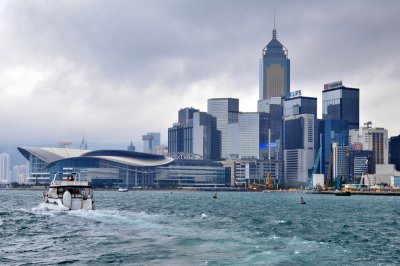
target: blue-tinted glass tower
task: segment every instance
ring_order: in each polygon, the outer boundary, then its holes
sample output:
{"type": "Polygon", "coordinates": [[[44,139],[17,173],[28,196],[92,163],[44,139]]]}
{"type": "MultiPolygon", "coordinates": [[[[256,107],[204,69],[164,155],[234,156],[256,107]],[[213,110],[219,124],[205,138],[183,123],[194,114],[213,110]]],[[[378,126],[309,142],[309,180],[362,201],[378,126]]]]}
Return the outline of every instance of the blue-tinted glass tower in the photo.
{"type": "Polygon", "coordinates": [[[347,121],[349,129],[359,129],[359,88],[350,88],[343,86],[339,86],[331,89],[327,88],[324,89],[322,95],[323,106],[323,110],[322,114],[324,120],[342,120],[347,121]]]}

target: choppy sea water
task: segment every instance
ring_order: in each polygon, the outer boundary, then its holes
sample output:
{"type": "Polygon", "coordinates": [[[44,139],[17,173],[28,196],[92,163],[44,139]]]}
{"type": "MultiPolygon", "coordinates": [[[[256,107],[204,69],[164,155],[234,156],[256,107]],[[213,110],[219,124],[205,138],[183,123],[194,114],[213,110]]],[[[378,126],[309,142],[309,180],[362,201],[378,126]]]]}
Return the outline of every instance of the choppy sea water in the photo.
{"type": "Polygon", "coordinates": [[[70,264],[83,265],[121,264],[138,265],[339,265],[343,264],[358,265],[400,265],[400,197],[359,196],[339,197],[332,195],[310,195],[302,193],[247,193],[221,192],[215,200],[212,192],[189,192],[131,191],[126,193],[95,191],[96,211],[77,211],[63,212],[46,210],[41,203],[41,191],[1,191],[0,192],[0,265],[70,264]],[[300,205],[301,195],[305,200],[307,205],[300,205]]]}

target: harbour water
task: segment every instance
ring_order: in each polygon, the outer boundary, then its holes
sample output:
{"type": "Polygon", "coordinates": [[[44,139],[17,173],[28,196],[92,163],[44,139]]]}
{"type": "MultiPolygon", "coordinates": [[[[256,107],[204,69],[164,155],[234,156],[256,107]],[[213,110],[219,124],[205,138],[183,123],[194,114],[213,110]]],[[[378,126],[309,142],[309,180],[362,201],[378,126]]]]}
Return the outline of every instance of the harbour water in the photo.
{"type": "Polygon", "coordinates": [[[212,192],[201,192],[131,191],[126,193],[95,191],[96,211],[76,211],[66,212],[48,211],[40,204],[42,191],[10,191],[0,190],[0,265],[57,264],[95,265],[108,264],[153,265],[338,265],[342,264],[359,265],[398,265],[400,261],[400,197],[368,196],[336,197],[332,195],[311,195],[303,193],[254,193],[220,192],[215,200],[212,192]],[[301,195],[306,202],[305,206],[300,204],[301,195]]]}

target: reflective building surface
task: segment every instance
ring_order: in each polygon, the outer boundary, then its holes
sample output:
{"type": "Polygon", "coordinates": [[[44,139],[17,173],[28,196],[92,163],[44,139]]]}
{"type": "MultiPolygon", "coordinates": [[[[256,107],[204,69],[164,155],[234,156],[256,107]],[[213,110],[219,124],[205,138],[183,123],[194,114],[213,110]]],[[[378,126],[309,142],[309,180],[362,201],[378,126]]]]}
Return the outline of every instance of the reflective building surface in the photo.
{"type": "Polygon", "coordinates": [[[79,172],[84,179],[90,182],[96,187],[114,187],[122,185],[127,186],[152,186],[156,177],[158,166],[168,165],[174,161],[173,159],[165,156],[128,151],[116,150],[104,150],[90,151],[77,149],[59,148],[22,147],[18,147],[19,152],[29,161],[29,168],[30,170],[28,179],[31,183],[48,184],[56,172],[65,172],[65,168],[69,171],[79,172]]]}
{"type": "Polygon", "coordinates": [[[268,99],[272,97],[283,97],[289,93],[290,89],[290,61],[288,58],[288,52],[286,48],[278,41],[275,26],[273,32],[273,38],[262,51],[262,58],[260,59],[259,76],[259,100],[268,99]]]}
{"type": "Polygon", "coordinates": [[[342,120],[347,121],[349,129],[359,129],[359,104],[360,100],[359,95],[359,89],[355,88],[350,88],[343,86],[339,86],[331,89],[327,89],[323,90],[322,95],[323,107],[322,114],[324,120],[342,120]]]}
{"type": "Polygon", "coordinates": [[[238,119],[239,111],[239,99],[233,98],[214,98],[212,99],[208,99],[208,103],[207,112],[217,119],[217,129],[221,131],[221,157],[224,158],[227,156],[228,128],[228,124],[237,123],[238,119]]]}

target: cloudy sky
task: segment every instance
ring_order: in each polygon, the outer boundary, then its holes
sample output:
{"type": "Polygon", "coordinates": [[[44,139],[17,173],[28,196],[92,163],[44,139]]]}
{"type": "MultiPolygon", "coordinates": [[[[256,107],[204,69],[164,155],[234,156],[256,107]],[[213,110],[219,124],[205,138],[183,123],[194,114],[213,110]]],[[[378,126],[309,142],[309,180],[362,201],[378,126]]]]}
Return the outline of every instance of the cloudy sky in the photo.
{"type": "Polygon", "coordinates": [[[239,97],[241,111],[256,111],[258,96],[258,61],[263,47],[270,41],[272,34],[274,9],[276,13],[277,38],[287,47],[291,61],[291,90],[302,89],[303,95],[320,98],[324,83],[340,80],[347,86],[361,88],[361,122],[372,121],[374,126],[388,128],[389,136],[400,135],[400,121],[398,117],[400,74],[400,1],[394,1],[217,1],[192,1],[188,0],[176,1],[123,0],[105,1],[44,0],[38,1],[11,0],[0,2],[0,144],[20,146],[55,145],[61,140],[70,140],[77,146],[84,135],[91,148],[125,147],[132,141],[140,151],[142,145],[141,136],[149,131],[161,131],[162,142],[166,143],[168,127],[177,121],[177,112],[180,108],[193,107],[206,111],[207,99],[215,97],[239,97]]]}

